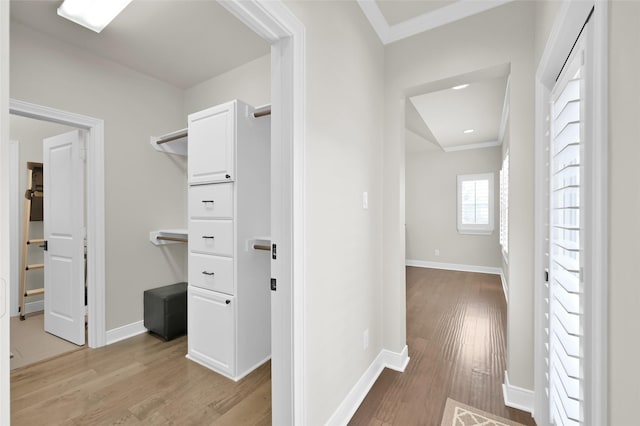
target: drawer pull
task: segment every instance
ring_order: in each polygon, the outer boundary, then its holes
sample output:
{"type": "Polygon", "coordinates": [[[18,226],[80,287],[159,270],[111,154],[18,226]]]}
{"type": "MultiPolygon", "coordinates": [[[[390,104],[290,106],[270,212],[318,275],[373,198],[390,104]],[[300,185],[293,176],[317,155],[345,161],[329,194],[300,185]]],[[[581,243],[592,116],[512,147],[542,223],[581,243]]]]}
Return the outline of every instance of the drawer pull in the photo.
{"type": "Polygon", "coordinates": [[[209,203],[214,203],[215,200],[202,200],[201,202],[206,204],[209,203]]]}
{"type": "Polygon", "coordinates": [[[226,300],[225,302],[227,305],[231,303],[231,301],[230,300],[226,300]]]}
{"type": "Polygon", "coordinates": [[[216,237],[212,236],[202,236],[203,239],[213,239],[216,237]]]}
{"type": "Polygon", "coordinates": [[[215,275],[215,272],[212,272],[202,271],[203,276],[204,275],[211,276],[215,275]]]}

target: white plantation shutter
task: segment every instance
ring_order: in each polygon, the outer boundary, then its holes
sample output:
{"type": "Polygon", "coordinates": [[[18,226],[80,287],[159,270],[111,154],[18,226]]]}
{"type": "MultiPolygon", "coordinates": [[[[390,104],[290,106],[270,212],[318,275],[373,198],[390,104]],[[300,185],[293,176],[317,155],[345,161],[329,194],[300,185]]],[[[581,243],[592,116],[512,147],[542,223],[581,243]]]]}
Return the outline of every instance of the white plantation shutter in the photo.
{"type": "Polygon", "coordinates": [[[459,232],[464,233],[490,234],[493,230],[493,185],[494,181],[492,172],[483,174],[467,175],[457,175],[458,208],[457,219],[459,232]]]}
{"type": "Polygon", "coordinates": [[[582,53],[579,49],[569,61],[552,94],[550,117],[550,151],[549,172],[550,194],[549,251],[548,362],[548,378],[551,422],[557,425],[578,425],[583,421],[582,392],[583,377],[582,364],[582,320],[581,257],[582,253],[581,236],[581,153],[583,140],[582,107],[581,99],[584,91],[581,83],[582,53]]]}

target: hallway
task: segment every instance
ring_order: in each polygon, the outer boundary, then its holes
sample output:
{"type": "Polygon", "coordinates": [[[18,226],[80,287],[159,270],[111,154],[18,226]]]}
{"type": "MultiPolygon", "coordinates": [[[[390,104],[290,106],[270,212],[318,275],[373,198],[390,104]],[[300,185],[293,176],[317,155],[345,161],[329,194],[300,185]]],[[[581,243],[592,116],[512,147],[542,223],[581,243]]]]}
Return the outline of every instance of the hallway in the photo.
{"type": "Polygon", "coordinates": [[[349,424],[354,425],[439,425],[447,397],[480,409],[528,425],[535,425],[531,414],[504,406],[502,392],[505,367],[506,306],[499,276],[485,274],[407,267],[407,339],[410,361],[404,374],[385,369],[376,382],[349,424]]]}

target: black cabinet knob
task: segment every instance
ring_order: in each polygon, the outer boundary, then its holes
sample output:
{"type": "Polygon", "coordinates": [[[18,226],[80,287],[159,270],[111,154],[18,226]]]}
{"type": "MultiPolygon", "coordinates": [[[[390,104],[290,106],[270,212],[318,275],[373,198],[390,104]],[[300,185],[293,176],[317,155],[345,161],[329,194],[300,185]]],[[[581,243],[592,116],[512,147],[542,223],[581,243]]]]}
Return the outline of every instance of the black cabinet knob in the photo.
{"type": "Polygon", "coordinates": [[[225,177],[226,179],[230,179],[232,177],[228,174],[226,174],[225,177]]]}
{"type": "Polygon", "coordinates": [[[230,300],[226,300],[226,302],[225,302],[227,305],[231,303],[231,301],[230,300]]]}

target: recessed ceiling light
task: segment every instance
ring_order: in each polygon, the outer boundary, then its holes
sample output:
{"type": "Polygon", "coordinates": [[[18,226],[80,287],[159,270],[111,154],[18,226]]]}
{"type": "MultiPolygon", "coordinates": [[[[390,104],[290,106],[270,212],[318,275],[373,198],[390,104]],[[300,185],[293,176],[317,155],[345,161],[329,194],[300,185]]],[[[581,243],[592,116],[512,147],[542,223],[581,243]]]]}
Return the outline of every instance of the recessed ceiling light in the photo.
{"type": "Polygon", "coordinates": [[[467,129],[466,131],[465,129],[463,133],[468,134],[473,133],[474,131],[474,129],[467,129]]]}
{"type": "Polygon", "coordinates": [[[57,10],[58,15],[87,28],[99,33],[133,0],[65,0],[57,10]]]}
{"type": "Polygon", "coordinates": [[[465,88],[469,86],[469,84],[463,84],[459,85],[452,87],[453,90],[460,90],[465,88]]]}

